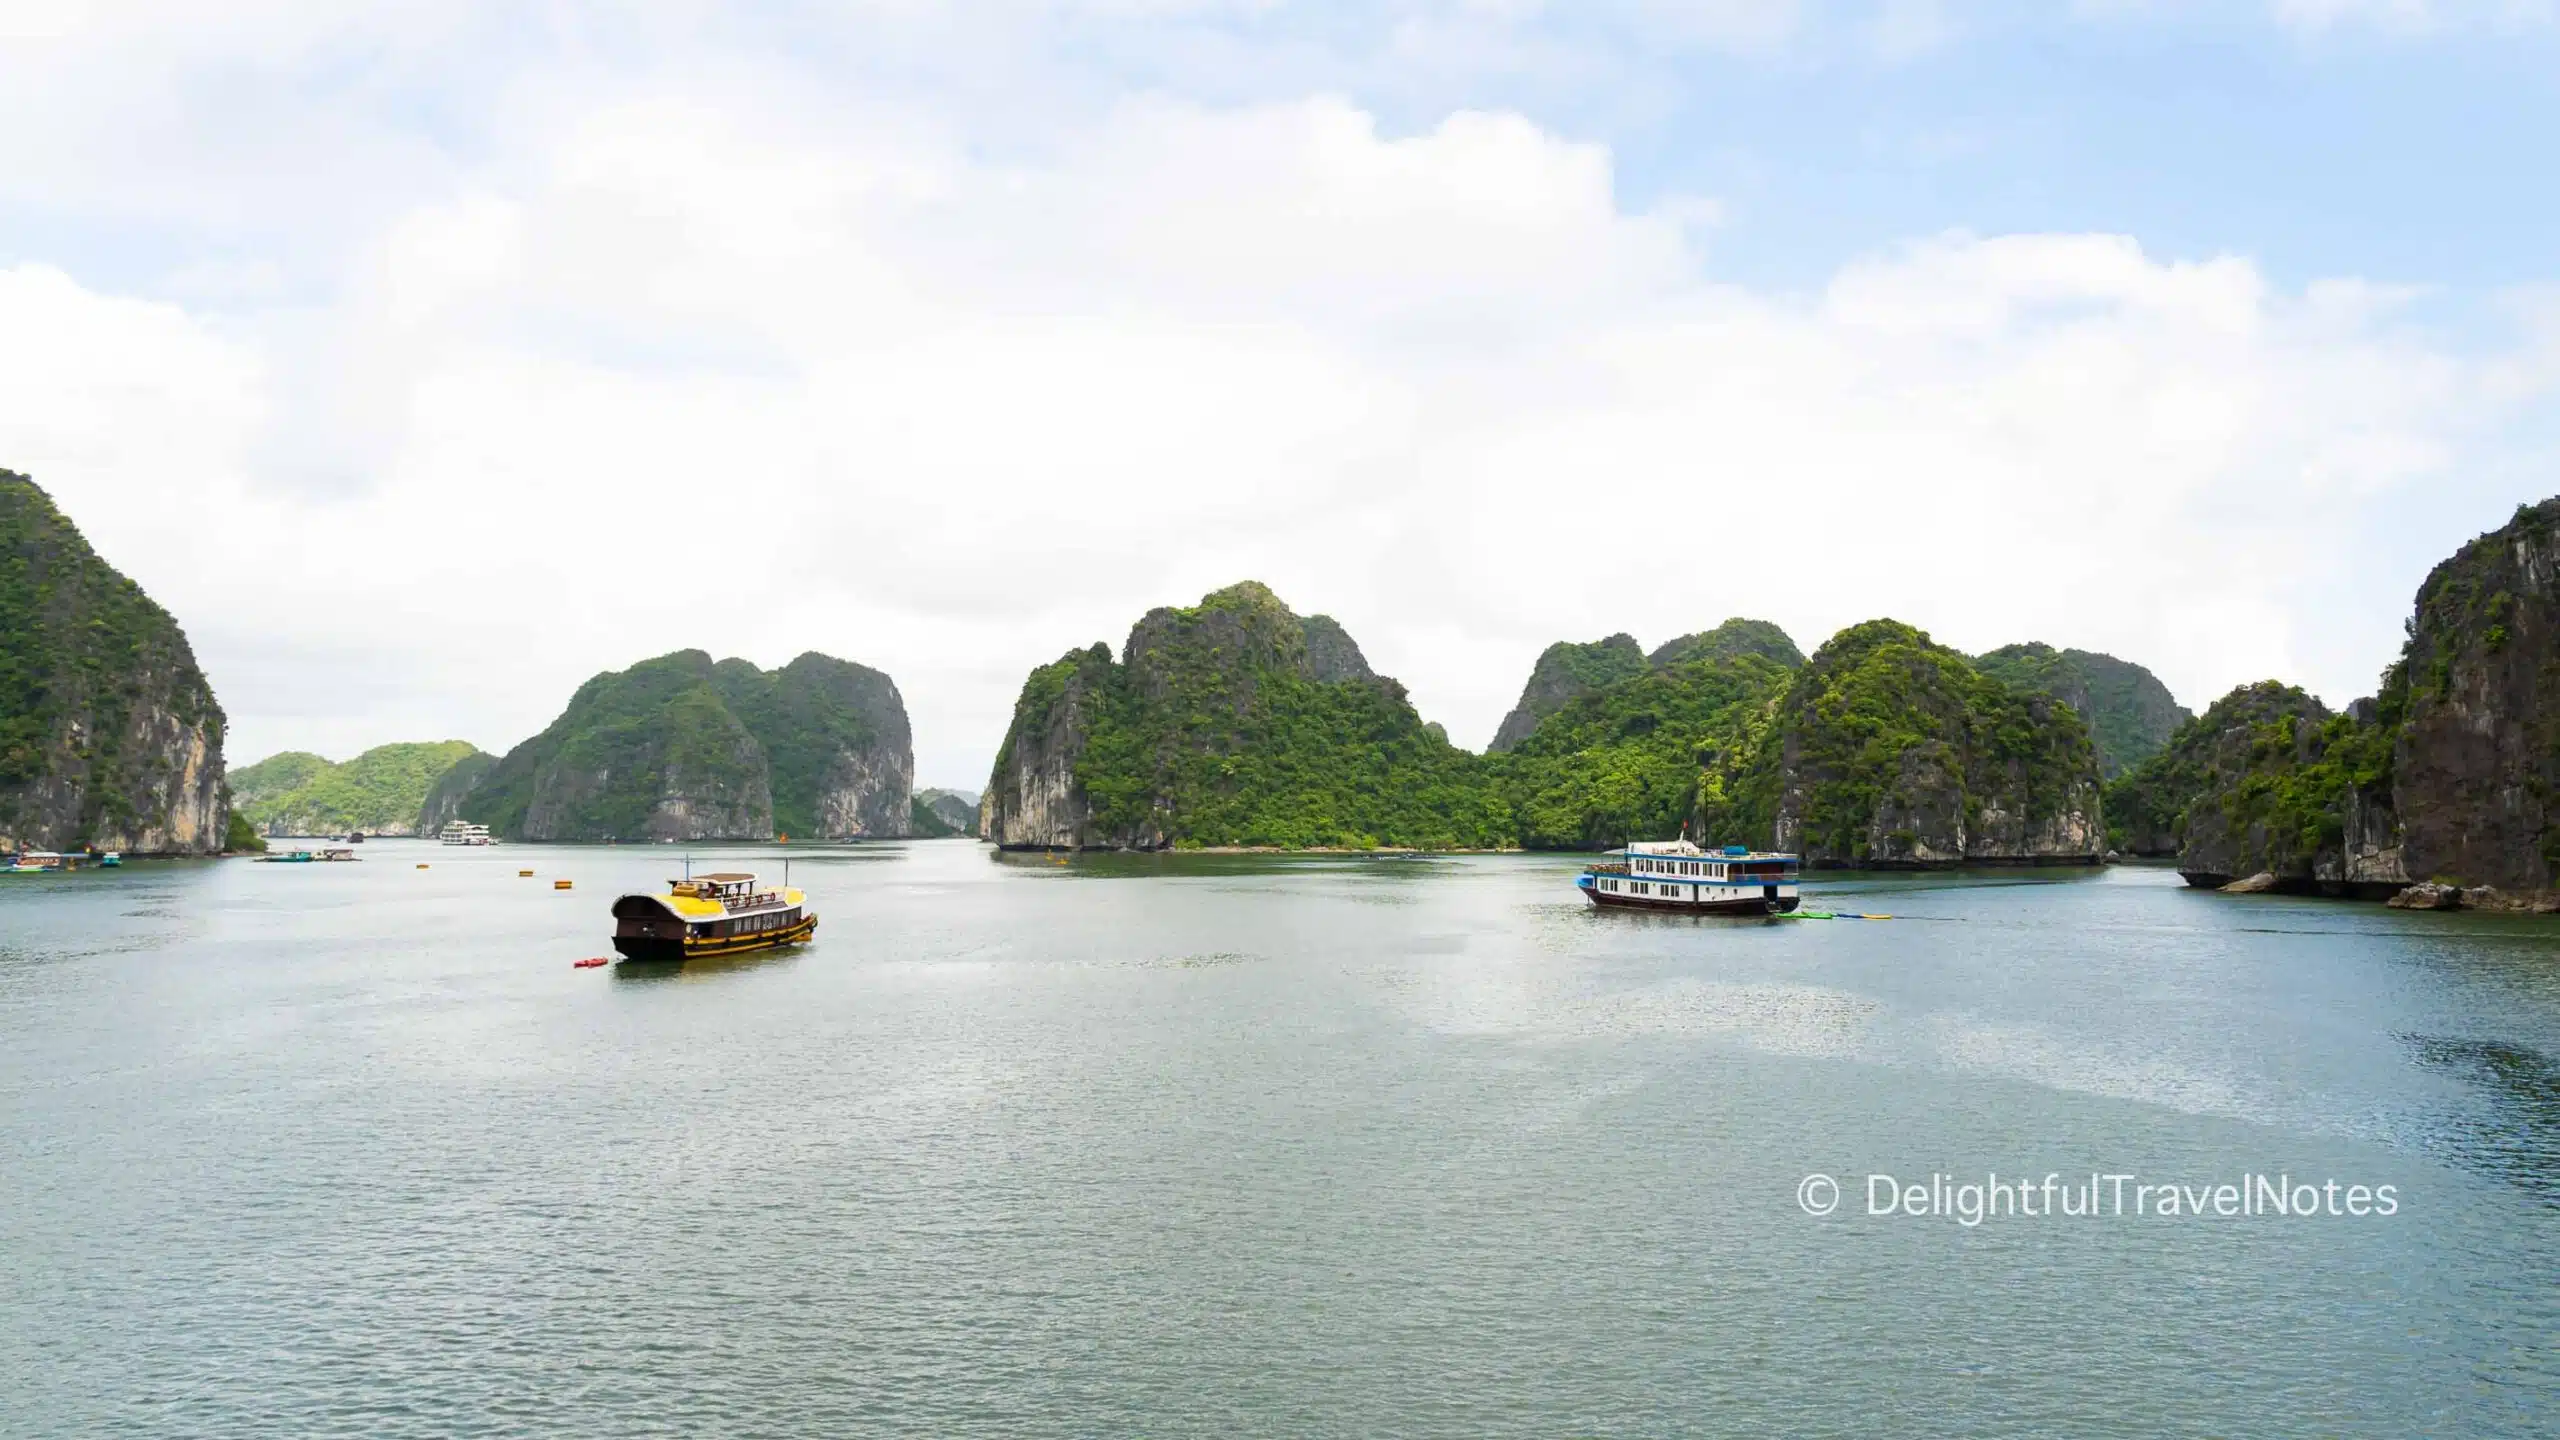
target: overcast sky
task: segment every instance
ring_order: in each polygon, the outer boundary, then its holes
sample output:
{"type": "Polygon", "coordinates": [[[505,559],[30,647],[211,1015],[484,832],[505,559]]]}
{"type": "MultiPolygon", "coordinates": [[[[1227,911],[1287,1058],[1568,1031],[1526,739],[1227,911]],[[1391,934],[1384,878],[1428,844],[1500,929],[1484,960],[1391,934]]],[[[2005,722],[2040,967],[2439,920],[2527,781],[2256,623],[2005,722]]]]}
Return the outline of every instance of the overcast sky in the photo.
{"type": "Polygon", "coordinates": [[[107,556],[179,616],[232,719],[231,759],[451,736],[501,750],[542,727],[586,675],[686,646],[774,665],[812,648],[888,670],[914,718],[920,784],[982,785],[1025,669],[1242,577],[1337,618],[1460,744],[1483,745],[1546,643],[1628,631],[1648,645],[1741,614],[1779,621],[1809,650],[1843,624],[1891,614],[1970,651],[2033,638],[2145,662],[2190,706],[2267,675],[2342,701],[2371,690],[2427,567],[2525,501],[2560,492],[2559,26],[2531,0],[2087,0],[2081,4],[1170,0],[622,4],[0,3],[0,466],[32,473],[107,556]]]}

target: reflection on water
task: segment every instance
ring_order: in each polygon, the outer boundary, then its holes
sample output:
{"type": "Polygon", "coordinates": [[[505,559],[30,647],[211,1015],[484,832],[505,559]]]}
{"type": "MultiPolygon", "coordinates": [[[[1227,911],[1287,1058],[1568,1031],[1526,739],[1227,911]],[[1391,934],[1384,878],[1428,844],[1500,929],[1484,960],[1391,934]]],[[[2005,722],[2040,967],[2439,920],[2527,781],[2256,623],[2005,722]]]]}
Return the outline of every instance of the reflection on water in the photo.
{"type": "Polygon", "coordinates": [[[800,956],[807,946],[781,946],[738,954],[677,960],[619,959],[610,968],[616,983],[655,984],[682,981],[701,981],[789,964],[800,956]]]}
{"type": "Polygon", "coordinates": [[[2511,1179],[2552,1207],[2560,1209],[2560,1064],[2529,1047],[2493,1041],[2409,1035],[2408,1040],[2420,1064],[2460,1076],[2488,1101],[2486,1117],[2454,1117],[2448,1124],[2449,1149],[2460,1161],[2511,1179]]]}

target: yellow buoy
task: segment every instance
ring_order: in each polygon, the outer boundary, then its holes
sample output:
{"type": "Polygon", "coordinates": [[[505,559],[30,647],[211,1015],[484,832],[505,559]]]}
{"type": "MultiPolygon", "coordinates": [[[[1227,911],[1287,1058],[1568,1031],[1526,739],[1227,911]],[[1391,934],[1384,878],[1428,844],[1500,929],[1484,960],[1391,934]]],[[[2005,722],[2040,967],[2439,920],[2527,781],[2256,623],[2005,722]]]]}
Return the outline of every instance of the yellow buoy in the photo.
{"type": "Polygon", "coordinates": [[[572,881],[565,879],[555,880],[554,885],[555,890],[568,890],[572,888],[572,881]]]}
{"type": "Polygon", "coordinates": [[[531,869],[521,869],[517,872],[520,878],[530,878],[534,876],[535,872],[531,869]]]}
{"type": "Polygon", "coordinates": [[[430,868],[427,863],[421,862],[416,865],[416,869],[424,870],[430,868]]]}

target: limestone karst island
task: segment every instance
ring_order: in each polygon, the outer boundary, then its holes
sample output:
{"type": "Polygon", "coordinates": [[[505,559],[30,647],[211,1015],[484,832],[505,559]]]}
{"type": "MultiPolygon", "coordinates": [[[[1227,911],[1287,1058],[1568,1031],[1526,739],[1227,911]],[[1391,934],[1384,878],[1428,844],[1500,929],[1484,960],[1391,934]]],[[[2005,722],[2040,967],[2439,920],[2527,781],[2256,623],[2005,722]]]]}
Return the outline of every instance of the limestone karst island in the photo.
{"type": "Polygon", "coordinates": [[[2560,819],[2546,801],[2559,777],[2560,498],[2528,506],[2439,565],[2418,590],[2402,653],[2382,659],[2375,693],[2335,711],[2278,678],[2243,686],[2191,715],[2139,662],[2029,640],[1969,657],[1889,617],[1849,626],[1806,654],[1774,623],[1742,617],[1645,649],[1625,634],[1548,646],[1483,754],[1457,747],[1332,617],[1301,614],[1252,581],[1140,616],[1121,645],[1073,648],[1025,678],[981,796],[916,785],[908,712],[891,676],[811,650],[775,671],[686,649],[602,673],[578,688],[545,730],[497,754],[460,740],[387,742],[343,761],[292,751],[226,770],[223,711],[178,622],[92,549],[31,478],[0,471],[0,520],[10,560],[0,601],[0,846],[17,853],[203,856],[285,835],[433,835],[460,821],[507,840],[581,842],[852,840],[972,834],[1005,850],[1605,850],[1672,835],[1800,855],[1807,868],[1878,869],[2171,861],[2191,884],[2390,900],[2404,906],[2550,909],[2560,900],[2560,819]]]}

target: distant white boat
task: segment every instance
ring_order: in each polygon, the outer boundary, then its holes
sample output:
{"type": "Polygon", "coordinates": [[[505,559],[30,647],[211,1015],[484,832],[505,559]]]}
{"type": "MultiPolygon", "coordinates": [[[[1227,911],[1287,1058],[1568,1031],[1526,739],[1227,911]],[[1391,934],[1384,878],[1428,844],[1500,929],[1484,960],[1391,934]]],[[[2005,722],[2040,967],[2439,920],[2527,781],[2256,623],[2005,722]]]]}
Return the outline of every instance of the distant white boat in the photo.
{"type": "Polygon", "coordinates": [[[450,846],[488,846],[497,843],[487,826],[455,820],[448,823],[439,834],[440,843],[450,846]]]}

